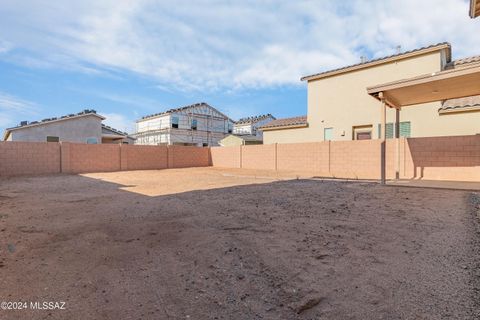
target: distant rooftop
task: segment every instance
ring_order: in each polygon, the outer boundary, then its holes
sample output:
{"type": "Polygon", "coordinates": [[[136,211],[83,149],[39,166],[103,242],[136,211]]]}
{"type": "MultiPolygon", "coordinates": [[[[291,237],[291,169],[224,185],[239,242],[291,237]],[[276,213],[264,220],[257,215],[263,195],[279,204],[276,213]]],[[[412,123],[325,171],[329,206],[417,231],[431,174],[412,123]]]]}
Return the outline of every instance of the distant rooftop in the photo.
{"type": "Polygon", "coordinates": [[[163,112],[158,113],[145,116],[143,116],[140,120],[136,120],[139,121],[157,117],[164,115],[165,115],[178,112],[183,112],[189,110],[187,109],[191,109],[199,107],[206,107],[210,108],[214,110],[223,116],[227,119],[229,119],[229,117],[224,114],[208,104],[204,102],[199,102],[201,103],[197,103],[177,108],[170,109],[163,112]]]}
{"type": "Polygon", "coordinates": [[[300,116],[296,117],[286,118],[281,119],[277,119],[270,122],[263,126],[259,128],[261,129],[269,129],[271,130],[284,127],[301,127],[306,126],[308,125],[307,120],[307,116],[300,116]]]}
{"type": "Polygon", "coordinates": [[[249,117],[242,118],[235,122],[237,124],[253,124],[266,119],[271,118],[274,120],[277,119],[270,114],[264,114],[266,115],[262,115],[249,117]]]}
{"type": "Polygon", "coordinates": [[[9,131],[18,129],[28,127],[46,124],[53,122],[74,119],[72,118],[77,118],[85,116],[89,116],[93,115],[98,117],[102,119],[103,120],[106,118],[96,113],[96,110],[90,109],[86,109],[76,114],[74,113],[58,117],[46,118],[39,121],[34,121],[30,122],[28,121],[24,121],[20,122],[20,124],[14,127],[8,128],[5,130],[9,131]]]}
{"type": "Polygon", "coordinates": [[[104,124],[102,124],[102,128],[106,129],[112,132],[117,134],[122,135],[128,136],[128,133],[126,132],[121,131],[104,124]]]}

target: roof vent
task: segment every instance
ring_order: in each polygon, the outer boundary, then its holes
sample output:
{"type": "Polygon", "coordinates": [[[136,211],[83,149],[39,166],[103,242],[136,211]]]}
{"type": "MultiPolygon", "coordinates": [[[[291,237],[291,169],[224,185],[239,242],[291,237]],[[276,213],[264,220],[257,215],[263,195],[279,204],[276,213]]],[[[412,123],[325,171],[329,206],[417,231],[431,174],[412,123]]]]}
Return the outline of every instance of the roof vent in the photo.
{"type": "Polygon", "coordinates": [[[28,124],[28,121],[21,121],[20,124],[20,126],[24,126],[28,124]]]}
{"type": "Polygon", "coordinates": [[[397,45],[396,48],[397,55],[398,53],[399,55],[402,51],[402,49],[401,45],[397,45]]]}
{"type": "Polygon", "coordinates": [[[368,59],[364,56],[361,56],[360,59],[361,63],[365,63],[367,60],[368,59]]]}

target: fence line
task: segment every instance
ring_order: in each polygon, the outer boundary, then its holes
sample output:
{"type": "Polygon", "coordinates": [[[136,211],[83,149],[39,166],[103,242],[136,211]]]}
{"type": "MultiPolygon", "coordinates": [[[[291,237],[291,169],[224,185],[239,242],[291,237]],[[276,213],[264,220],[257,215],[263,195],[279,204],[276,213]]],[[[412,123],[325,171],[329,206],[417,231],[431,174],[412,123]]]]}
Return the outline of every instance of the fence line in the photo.
{"type": "MultiPolygon", "coordinates": [[[[364,140],[362,141],[331,141],[307,143],[279,144],[208,148],[183,146],[149,146],[105,144],[95,145],[64,142],[60,143],[34,142],[0,142],[0,176],[30,175],[60,173],[76,173],[110,171],[137,170],[214,166],[215,167],[307,172],[320,176],[356,179],[379,179],[381,173],[380,140],[364,140]]],[[[480,181],[480,135],[462,136],[388,139],[386,145],[386,178],[422,179],[472,181],[480,181]]]]}
{"type": "Polygon", "coordinates": [[[63,142],[58,143],[50,142],[0,142],[0,176],[34,175],[43,174],[66,173],[105,172],[111,171],[140,170],[193,167],[202,167],[210,165],[210,154],[208,148],[184,146],[143,146],[112,144],[87,144],[63,142]]]}
{"type": "MultiPolygon", "coordinates": [[[[229,147],[215,147],[211,148],[212,165],[218,167],[307,172],[314,173],[319,176],[355,179],[381,179],[381,140],[363,140],[361,141],[328,141],[308,143],[279,144],[229,147]]],[[[386,178],[447,180],[470,181],[480,181],[480,134],[470,136],[460,136],[388,139],[386,143],[386,178]]]]}

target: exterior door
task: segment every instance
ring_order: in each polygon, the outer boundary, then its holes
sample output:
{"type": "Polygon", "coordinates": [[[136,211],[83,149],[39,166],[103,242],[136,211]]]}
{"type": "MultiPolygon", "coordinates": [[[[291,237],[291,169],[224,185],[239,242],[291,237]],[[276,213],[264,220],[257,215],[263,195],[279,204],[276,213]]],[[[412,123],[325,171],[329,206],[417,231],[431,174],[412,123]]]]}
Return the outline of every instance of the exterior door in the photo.
{"type": "Polygon", "coordinates": [[[329,141],[332,140],[333,136],[333,128],[324,128],[324,139],[325,141],[329,141]]]}

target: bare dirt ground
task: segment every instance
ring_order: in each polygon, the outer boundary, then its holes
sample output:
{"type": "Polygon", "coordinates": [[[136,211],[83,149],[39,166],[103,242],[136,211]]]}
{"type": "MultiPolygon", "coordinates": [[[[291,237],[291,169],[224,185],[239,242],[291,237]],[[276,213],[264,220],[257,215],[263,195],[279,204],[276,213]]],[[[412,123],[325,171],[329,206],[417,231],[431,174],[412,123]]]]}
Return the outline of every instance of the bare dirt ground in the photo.
{"type": "Polygon", "coordinates": [[[17,178],[0,180],[0,301],[66,301],[66,310],[0,310],[0,319],[479,319],[479,230],[477,221],[480,204],[479,195],[473,192],[381,186],[375,183],[288,179],[289,175],[278,176],[272,173],[207,168],[17,178]]]}

